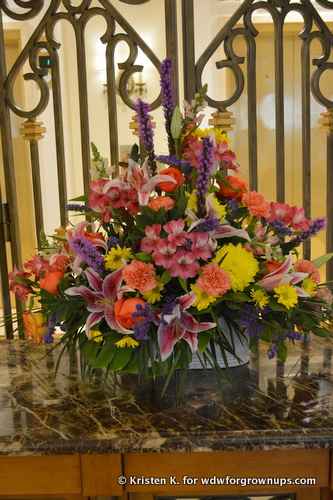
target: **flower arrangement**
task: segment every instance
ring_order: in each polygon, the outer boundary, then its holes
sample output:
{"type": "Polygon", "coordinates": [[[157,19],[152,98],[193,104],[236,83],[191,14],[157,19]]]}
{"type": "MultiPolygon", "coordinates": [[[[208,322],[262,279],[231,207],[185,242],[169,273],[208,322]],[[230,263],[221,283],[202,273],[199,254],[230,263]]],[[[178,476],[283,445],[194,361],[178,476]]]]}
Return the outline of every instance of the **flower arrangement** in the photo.
{"type": "Polygon", "coordinates": [[[43,250],[27,262],[22,270],[15,269],[9,275],[11,291],[30,303],[22,318],[30,337],[46,343],[52,342],[56,325],[64,332],[58,344],[68,348],[77,346],[88,369],[106,368],[107,372],[125,371],[150,375],[165,374],[168,379],[177,368],[187,371],[194,356],[198,356],[203,366],[218,369],[217,354],[234,353],[234,336],[249,335],[251,349],[256,352],[259,340],[267,342],[269,357],[286,358],[288,342],[309,340],[310,334],[331,337],[332,295],[327,284],[321,284],[318,268],[332,256],[327,255],[312,262],[299,258],[297,248],[325,227],[325,218],[307,219],[303,210],[284,203],[269,202],[259,193],[249,190],[247,185],[239,176],[239,166],[226,134],[218,129],[201,130],[206,87],[189,103],[185,102],[183,114],[175,104],[172,83],[172,61],[167,57],[162,63],[160,72],[161,92],[169,155],[157,156],[154,150],[154,133],[148,104],[139,99],[136,105],[140,136],[146,152],[146,160],[139,162],[138,148],[134,146],[126,162],[120,163],[121,173],[116,175],[93,144],[92,177],[88,196],[76,199],[67,209],[85,215],[86,219],[71,227],[63,241],[57,240],[53,248],[44,240],[43,250]],[[233,334],[227,338],[226,329],[233,334]]]}

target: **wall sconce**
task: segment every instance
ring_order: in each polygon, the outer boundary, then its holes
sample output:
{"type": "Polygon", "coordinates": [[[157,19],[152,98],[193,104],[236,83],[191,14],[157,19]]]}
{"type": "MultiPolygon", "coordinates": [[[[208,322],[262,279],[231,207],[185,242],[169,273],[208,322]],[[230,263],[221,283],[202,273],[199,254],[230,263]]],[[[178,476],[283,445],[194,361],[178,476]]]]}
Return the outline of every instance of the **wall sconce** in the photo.
{"type": "MultiPolygon", "coordinates": [[[[137,94],[138,95],[142,96],[142,95],[147,93],[147,83],[143,82],[142,81],[142,73],[139,73],[139,80],[140,81],[136,82],[132,74],[128,80],[127,83],[127,91],[129,95],[137,94]]],[[[116,91],[117,95],[120,95],[120,91],[119,89],[121,76],[124,70],[119,70],[115,77],[116,91]]],[[[107,84],[103,82],[103,93],[107,93],[107,84]]]]}

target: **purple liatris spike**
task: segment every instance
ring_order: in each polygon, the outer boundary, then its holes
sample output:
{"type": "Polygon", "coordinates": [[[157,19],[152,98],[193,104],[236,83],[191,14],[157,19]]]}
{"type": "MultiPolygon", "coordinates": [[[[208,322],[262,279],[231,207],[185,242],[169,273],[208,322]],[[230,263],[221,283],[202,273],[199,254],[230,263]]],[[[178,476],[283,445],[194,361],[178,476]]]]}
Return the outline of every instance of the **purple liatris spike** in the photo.
{"type": "Polygon", "coordinates": [[[82,236],[78,236],[69,242],[69,246],[72,251],[76,254],[80,255],[85,261],[88,265],[98,273],[102,272],[104,268],[104,262],[103,257],[96,246],[95,246],[86,238],[82,236]]]}
{"type": "Polygon", "coordinates": [[[202,144],[199,159],[197,182],[196,189],[197,187],[197,201],[198,217],[202,219],[205,215],[205,199],[209,186],[211,175],[212,168],[214,160],[214,142],[207,136],[202,139],[202,144]]]}
{"type": "Polygon", "coordinates": [[[162,101],[162,107],[164,115],[165,121],[165,128],[167,132],[168,136],[168,140],[169,150],[170,154],[174,154],[175,150],[175,144],[170,132],[170,126],[173,113],[175,106],[174,88],[173,87],[172,74],[173,66],[172,59],[168,56],[162,61],[160,71],[160,82],[162,101]]]}
{"type": "Polygon", "coordinates": [[[154,134],[153,127],[151,121],[152,116],[148,113],[152,110],[150,104],[138,99],[135,105],[135,109],[138,117],[139,131],[140,137],[146,151],[148,158],[149,165],[153,173],[155,173],[157,168],[155,159],[154,144],[154,134]]]}

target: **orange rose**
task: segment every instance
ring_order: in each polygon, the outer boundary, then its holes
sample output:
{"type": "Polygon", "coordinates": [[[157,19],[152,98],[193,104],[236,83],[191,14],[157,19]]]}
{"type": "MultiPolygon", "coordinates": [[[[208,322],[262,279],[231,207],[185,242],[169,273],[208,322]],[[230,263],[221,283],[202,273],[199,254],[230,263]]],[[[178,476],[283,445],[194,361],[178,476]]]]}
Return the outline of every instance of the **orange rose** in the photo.
{"type": "Polygon", "coordinates": [[[268,274],[273,272],[280,268],[283,265],[280,262],[276,261],[268,261],[270,262],[266,262],[265,265],[268,270],[268,274]]]}
{"type": "Polygon", "coordinates": [[[115,317],[116,321],[123,327],[129,329],[133,328],[133,323],[139,321],[139,318],[132,320],[132,313],[137,312],[136,305],[138,304],[145,305],[145,301],[139,298],[133,298],[123,298],[116,301],[114,305],[115,317]]]}
{"type": "Polygon", "coordinates": [[[171,198],[168,196],[158,196],[148,202],[148,207],[152,209],[155,213],[156,212],[161,208],[163,207],[166,211],[171,209],[175,205],[175,201],[171,198]]]}
{"type": "Polygon", "coordinates": [[[23,321],[28,334],[29,338],[36,339],[38,346],[41,342],[43,337],[47,332],[47,330],[42,313],[28,311],[23,314],[23,321]]]}
{"type": "MultiPolygon", "coordinates": [[[[219,198],[236,199],[237,201],[241,201],[244,192],[238,192],[233,190],[226,186],[223,182],[218,180],[218,182],[220,189],[216,194],[219,198]]],[[[238,177],[229,175],[225,180],[235,189],[241,191],[248,191],[248,186],[246,182],[242,179],[238,177]]]]}
{"type": "Polygon", "coordinates": [[[173,167],[169,167],[158,173],[163,175],[167,175],[171,177],[176,180],[176,183],[172,183],[171,181],[162,182],[158,184],[158,185],[162,191],[169,193],[173,191],[185,182],[185,178],[183,174],[177,169],[173,167]]]}
{"type": "Polygon", "coordinates": [[[58,294],[57,285],[59,284],[60,280],[64,275],[64,272],[57,270],[53,270],[45,273],[45,276],[39,280],[40,287],[44,289],[55,296],[59,295],[58,294]]]}

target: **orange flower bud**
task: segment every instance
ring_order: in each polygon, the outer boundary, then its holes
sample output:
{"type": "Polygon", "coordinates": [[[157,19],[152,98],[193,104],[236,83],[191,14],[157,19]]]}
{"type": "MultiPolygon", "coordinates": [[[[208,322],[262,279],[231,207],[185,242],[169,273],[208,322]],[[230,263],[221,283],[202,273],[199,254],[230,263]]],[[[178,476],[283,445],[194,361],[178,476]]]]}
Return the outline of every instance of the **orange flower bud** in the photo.
{"type": "Polygon", "coordinates": [[[145,301],[139,298],[133,298],[123,298],[116,301],[114,305],[115,317],[116,321],[123,327],[129,329],[133,328],[133,323],[139,321],[139,318],[132,320],[132,313],[137,312],[136,305],[138,304],[145,305],[145,301]]]}
{"type": "Polygon", "coordinates": [[[56,296],[58,295],[57,285],[59,284],[60,280],[64,275],[64,272],[57,270],[52,270],[54,271],[50,271],[46,272],[44,278],[40,278],[39,283],[41,288],[45,289],[47,291],[53,295],[56,296]]]}
{"type": "Polygon", "coordinates": [[[24,325],[27,331],[29,338],[36,339],[38,346],[41,342],[43,337],[47,332],[47,330],[42,313],[28,311],[22,314],[23,318],[24,325]]]}

